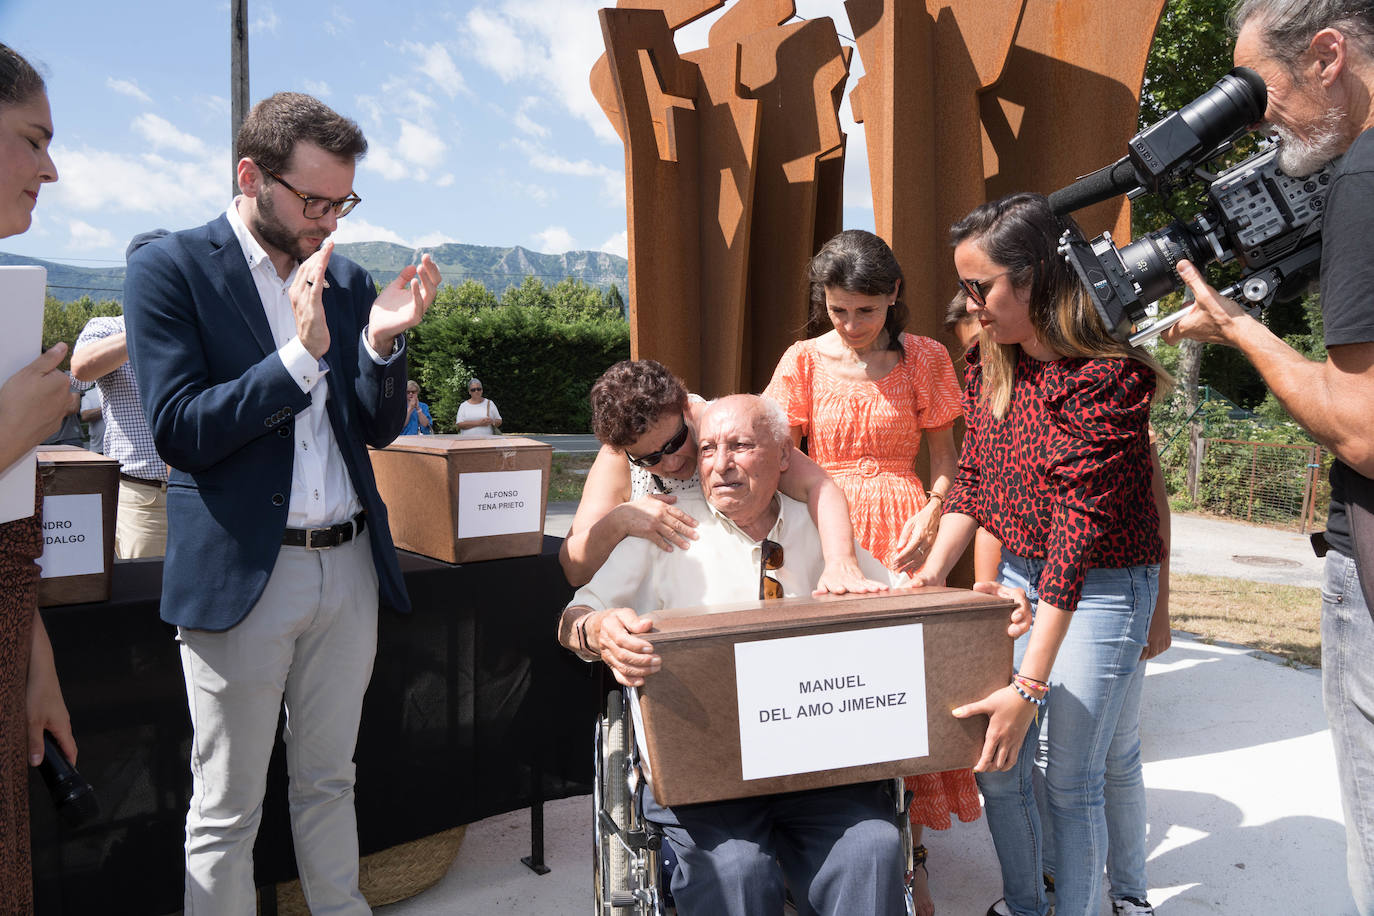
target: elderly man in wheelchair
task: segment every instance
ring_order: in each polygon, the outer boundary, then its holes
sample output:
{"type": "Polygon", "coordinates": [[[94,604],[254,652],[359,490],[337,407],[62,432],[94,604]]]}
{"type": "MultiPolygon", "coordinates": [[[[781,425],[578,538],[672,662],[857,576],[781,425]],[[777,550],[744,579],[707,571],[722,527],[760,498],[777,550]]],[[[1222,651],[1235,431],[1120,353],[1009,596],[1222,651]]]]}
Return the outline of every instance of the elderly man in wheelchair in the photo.
{"type": "MultiPolygon", "coordinates": [[[[559,622],[559,641],[587,661],[603,660],[621,684],[634,689],[659,672],[662,662],[645,636],[653,624],[639,615],[665,608],[719,604],[755,598],[810,595],[824,566],[819,535],[805,507],[776,491],[793,447],[784,415],[773,403],[751,395],[737,395],[714,402],[703,415],[698,435],[702,501],[686,495],[680,505],[700,521],[691,549],[663,552],[639,537],[623,540],[590,582],[578,591],[559,622]]],[[[886,781],[667,808],[658,804],[650,791],[640,796],[649,834],[661,833],[678,859],[670,887],[680,914],[751,916],[783,913],[786,887],[800,915],[889,916],[907,911],[903,842],[904,804],[895,804],[886,781]]],[[[859,563],[868,577],[898,585],[898,579],[862,550],[859,563]]],[[[640,876],[650,889],[638,899],[655,898],[653,874],[640,876]]],[[[614,906],[631,905],[630,893],[623,893],[614,906]]],[[[600,904],[612,913],[612,900],[600,904]]]]}

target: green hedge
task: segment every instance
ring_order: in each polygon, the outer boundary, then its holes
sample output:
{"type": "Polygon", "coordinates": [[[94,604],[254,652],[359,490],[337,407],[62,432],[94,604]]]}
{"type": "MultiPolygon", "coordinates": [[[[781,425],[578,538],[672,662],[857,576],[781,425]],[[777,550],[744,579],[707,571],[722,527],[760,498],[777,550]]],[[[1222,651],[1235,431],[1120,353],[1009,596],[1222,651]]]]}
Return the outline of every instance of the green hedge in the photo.
{"type": "Polygon", "coordinates": [[[466,384],[471,375],[482,379],[485,395],[497,405],[504,420],[503,431],[584,433],[590,430],[589,388],[612,363],[629,357],[629,327],[616,313],[601,309],[581,311],[538,305],[502,305],[474,308],[436,303],[420,326],[409,334],[411,376],[421,383],[421,398],[427,402],[440,432],[453,432],[458,404],[467,397],[466,384]]]}

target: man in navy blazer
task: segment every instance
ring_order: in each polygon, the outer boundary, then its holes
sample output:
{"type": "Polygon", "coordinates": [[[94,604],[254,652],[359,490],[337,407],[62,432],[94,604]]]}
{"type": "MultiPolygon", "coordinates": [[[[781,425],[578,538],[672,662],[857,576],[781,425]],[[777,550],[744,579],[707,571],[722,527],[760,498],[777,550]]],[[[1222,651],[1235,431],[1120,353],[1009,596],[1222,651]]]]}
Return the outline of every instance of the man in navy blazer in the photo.
{"type": "Polygon", "coordinates": [[[285,703],[290,806],[297,861],[308,904],[314,913],[370,913],[359,891],[353,760],[362,701],[375,654],[378,601],[401,611],[410,609],[366,447],[387,445],[401,430],[406,414],[405,330],[419,323],[441,279],[431,259],[407,269],[379,295],[367,271],[332,252],[336,222],[359,202],[351,184],[367,143],[357,125],[307,95],[280,92],[254,106],[236,140],[238,195],[224,215],[204,226],[151,240],[130,256],[124,292],[129,349],[155,444],[168,465],[168,541],[160,616],[177,627],[194,733],[191,755],[193,794],[187,819],[185,911],[190,914],[255,912],[252,852],[278,716],[285,703]]]}

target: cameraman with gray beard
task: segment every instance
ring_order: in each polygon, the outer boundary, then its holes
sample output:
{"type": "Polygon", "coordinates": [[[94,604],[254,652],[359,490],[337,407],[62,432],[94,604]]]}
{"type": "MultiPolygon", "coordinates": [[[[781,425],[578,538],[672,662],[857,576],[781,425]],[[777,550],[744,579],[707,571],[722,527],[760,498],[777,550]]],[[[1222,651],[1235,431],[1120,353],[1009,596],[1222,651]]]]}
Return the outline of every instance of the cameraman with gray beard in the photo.
{"type": "Polygon", "coordinates": [[[1233,61],[1259,72],[1269,90],[1264,129],[1279,137],[1279,166],[1289,174],[1303,177],[1344,154],[1333,176],[1323,225],[1320,287],[1327,360],[1315,363],[1296,352],[1232,301],[1220,297],[1192,264],[1181,260],[1177,270],[1195,295],[1198,307],[1163,335],[1167,343],[1186,338],[1239,347],[1292,417],[1334,455],[1322,606],[1323,699],[1333,738],[1347,830],[1349,880],[1361,915],[1374,916],[1374,626],[1370,609],[1374,592],[1374,323],[1374,129],[1374,3],[1369,0],[1239,0],[1231,15],[1237,36],[1233,61]]]}

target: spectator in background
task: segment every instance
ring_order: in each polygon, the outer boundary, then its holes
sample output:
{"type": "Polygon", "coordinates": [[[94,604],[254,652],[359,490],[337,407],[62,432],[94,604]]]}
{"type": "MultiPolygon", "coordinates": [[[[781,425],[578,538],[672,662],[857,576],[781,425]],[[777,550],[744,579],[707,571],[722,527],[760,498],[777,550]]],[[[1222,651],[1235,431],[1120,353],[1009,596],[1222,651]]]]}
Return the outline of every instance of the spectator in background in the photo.
{"type": "MultiPolygon", "coordinates": [[[[75,342],[72,358],[73,376],[86,387],[94,386],[99,393],[106,430],[106,455],[120,462],[118,506],[116,516],[115,551],[119,558],[162,556],[166,553],[167,529],[166,489],[167,467],[157,451],[140,402],[137,381],[129,361],[124,316],[98,316],[89,320],[75,342]]],[[[149,232],[135,238],[125,255],[129,255],[159,234],[149,232]]]]}
{"type": "Polygon", "coordinates": [[[427,404],[419,400],[419,386],[417,382],[410,379],[407,383],[407,413],[405,426],[401,430],[401,435],[426,435],[434,433],[431,413],[427,404]]]}
{"type": "Polygon", "coordinates": [[[86,428],[86,448],[91,451],[104,454],[104,443],[105,423],[103,417],[103,410],[98,388],[92,387],[82,395],[80,417],[86,428]]]}
{"type": "Polygon", "coordinates": [[[494,435],[502,423],[502,419],[494,403],[483,397],[483,385],[479,379],[473,378],[468,385],[469,398],[460,405],[455,422],[461,437],[482,437],[494,435]]]}

